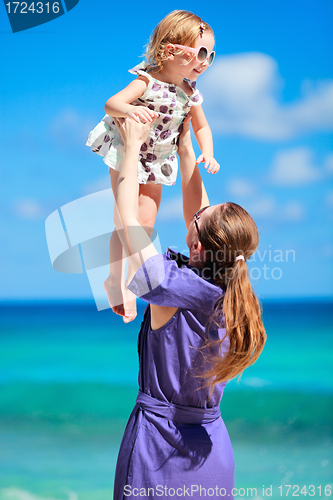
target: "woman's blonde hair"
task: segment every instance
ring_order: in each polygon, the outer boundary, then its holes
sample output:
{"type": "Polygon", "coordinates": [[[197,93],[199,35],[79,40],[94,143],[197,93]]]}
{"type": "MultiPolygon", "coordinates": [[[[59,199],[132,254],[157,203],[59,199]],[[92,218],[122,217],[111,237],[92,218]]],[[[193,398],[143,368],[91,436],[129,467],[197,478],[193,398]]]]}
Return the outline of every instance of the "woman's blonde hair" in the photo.
{"type": "MultiPolygon", "coordinates": [[[[169,44],[176,44],[194,47],[196,39],[205,32],[209,32],[214,36],[213,29],[198,16],[188,11],[182,10],[175,10],[162,19],[153,32],[149,43],[146,50],[146,59],[149,68],[160,71],[167,60],[168,56],[165,51],[165,47],[169,44]]],[[[181,52],[178,48],[177,52],[181,52]]]]}
{"type": "Polygon", "coordinates": [[[259,242],[258,230],[254,221],[248,213],[240,206],[234,203],[228,202],[221,205],[200,227],[200,241],[206,251],[205,269],[225,293],[215,306],[215,311],[210,320],[210,324],[214,323],[220,328],[226,328],[226,335],[229,341],[229,348],[227,353],[221,354],[223,340],[208,342],[209,347],[220,345],[220,355],[209,359],[211,368],[203,375],[212,391],[215,385],[235,377],[257,360],[263,349],[266,339],[266,333],[261,318],[261,310],[260,305],[250,283],[246,261],[255,251],[259,242]]]}

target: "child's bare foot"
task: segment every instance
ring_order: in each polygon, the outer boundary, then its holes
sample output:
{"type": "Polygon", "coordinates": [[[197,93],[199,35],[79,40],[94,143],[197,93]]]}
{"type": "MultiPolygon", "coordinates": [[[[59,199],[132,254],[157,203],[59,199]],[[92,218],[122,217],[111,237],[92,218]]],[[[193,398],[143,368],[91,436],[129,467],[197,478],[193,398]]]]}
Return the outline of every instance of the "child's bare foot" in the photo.
{"type": "Polygon", "coordinates": [[[109,276],[104,282],[103,286],[107,296],[109,304],[112,310],[117,314],[123,315],[123,296],[120,283],[119,281],[115,281],[109,276]]]}
{"type": "Polygon", "coordinates": [[[136,318],[137,314],[136,302],[136,298],[132,299],[134,300],[127,301],[125,302],[124,307],[125,311],[123,315],[123,319],[124,323],[128,323],[132,321],[136,318]]]}
{"type": "Polygon", "coordinates": [[[123,294],[124,300],[123,304],[124,308],[124,312],[123,319],[124,323],[128,323],[132,321],[136,318],[137,314],[136,299],[136,295],[127,288],[125,282],[123,285],[123,294]]]}
{"type": "Polygon", "coordinates": [[[119,282],[115,283],[110,276],[105,280],[105,281],[103,286],[107,295],[109,304],[113,312],[119,315],[123,316],[123,321],[126,323],[133,321],[137,315],[136,302],[136,297],[131,291],[127,289],[124,283],[120,284],[119,282]]]}
{"type": "Polygon", "coordinates": [[[136,318],[137,314],[136,305],[136,301],[134,298],[134,300],[112,307],[112,311],[118,315],[124,316],[123,317],[123,319],[124,323],[128,323],[132,321],[136,318]]]}
{"type": "Polygon", "coordinates": [[[124,309],[123,304],[118,305],[113,307],[111,307],[112,311],[118,315],[124,316],[124,309]]]}

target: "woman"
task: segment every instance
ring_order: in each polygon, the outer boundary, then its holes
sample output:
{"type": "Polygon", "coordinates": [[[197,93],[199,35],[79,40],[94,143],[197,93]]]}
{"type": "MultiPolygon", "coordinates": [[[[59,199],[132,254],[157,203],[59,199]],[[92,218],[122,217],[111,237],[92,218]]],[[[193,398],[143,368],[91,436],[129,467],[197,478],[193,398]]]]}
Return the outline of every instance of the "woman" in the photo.
{"type": "Polygon", "coordinates": [[[119,175],[115,199],[118,210],[115,217],[115,223],[130,258],[135,275],[127,287],[150,304],[145,311],[138,342],[139,360],[139,394],[125,431],[117,462],[114,492],[114,499],[142,497],[156,498],[175,497],[210,498],[233,497],[234,475],[233,453],[228,434],[220,414],[219,406],[226,381],[236,376],[257,359],[263,348],[266,336],[260,315],[260,307],[249,282],[246,261],[258,246],[258,232],[254,222],[244,209],[232,202],[209,207],[209,201],[196,162],[189,131],[189,119],[185,120],[178,151],[181,165],[184,219],[188,231],[186,240],[189,250],[189,259],[168,249],[164,255],[158,254],[144,229],[137,223],[135,202],[137,189],[136,167],[139,150],[149,131],[149,126],[129,120],[118,119],[117,125],[125,143],[124,158],[119,175]]]}

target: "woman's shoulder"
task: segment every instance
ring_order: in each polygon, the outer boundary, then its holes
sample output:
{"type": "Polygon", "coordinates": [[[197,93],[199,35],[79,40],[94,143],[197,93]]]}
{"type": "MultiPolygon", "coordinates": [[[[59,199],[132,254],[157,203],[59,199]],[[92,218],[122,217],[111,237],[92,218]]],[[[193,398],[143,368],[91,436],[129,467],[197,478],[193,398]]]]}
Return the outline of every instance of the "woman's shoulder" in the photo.
{"type": "Polygon", "coordinates": [[[168,247],[165,252],[164,255],[165,255],[167,259],[172,260],[176,262],[178,267],[180,267],[184,265],[189,265],[189,257],[186,256],[180,253],[175,251],[168,247]]]}
{"type": "Polygon", "coordinates": [[[148,302],[154,304],[169,307],[174,307],[190,309],[201,309],[212,310],[223,293],[220,287],[210,279],[205,279],[199,269],[189,265],[187,257],[168,248],[164,254],[158,254],[151,257],[143,264],[134,277],[128,288],[139,297],[148,302]]]}
{"type": "Polygon", "coordinates": [[[185,267],[191,271],[202,279],[204,283],[210,284],[216,287],[220,290],[219,286],[214,280],[207,276],[205,276],[203,270],[189,264],[189,257],[186,256],[178,252],[176,252],[170,248],[167,248],[164,255],[168,259],[176,262],[177,266],[181,268],[185,267]]]}

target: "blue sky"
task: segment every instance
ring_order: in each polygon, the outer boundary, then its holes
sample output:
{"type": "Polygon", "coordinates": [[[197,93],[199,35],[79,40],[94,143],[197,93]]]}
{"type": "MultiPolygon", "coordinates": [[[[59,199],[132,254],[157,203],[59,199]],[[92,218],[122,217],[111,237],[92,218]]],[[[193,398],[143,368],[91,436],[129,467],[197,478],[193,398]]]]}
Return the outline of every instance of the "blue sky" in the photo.
{"type": "MultiPolygon", "coordinates": [[[[333,296],[333,269],[332,218],[333,200],[333,114],[332,37],[333,5],[331,1],[223,0],[219,2],[170,2],[138,13],[136,2],[81,1],[73,10],[48,24],[15,34],[11,33],[4,6],[0,5],[0,34],[2,50],[1,107],[1,275],[1,299],[93,298],[86,274],[63,274],[52,269],[45,236],[45,220],[54,211],[74,200],[109,187],[107,170],[101,158],[93,154],[84,144],[88,133],[103,116],[104,103],[113,94],[128,84],[132,77],[127,70],[139,62],[152,29],[164,15],[175,9],[191,10],[201,16],[215,31],[217,57],[213,65],[197,82],[204,97],[203,105],[214,135],[215,156],[221,165],[220,172],[214,177],[202,172],[212,204],[230,200],[243,205],[256,220],[261,236],[259,251],[250,265],[255,288],[261,299],[333,296]]],[[[180,251],[185,251],[185,227],[182,220],[180,180],[174,187],[165,187],[156,226],[162,247],[172,246],[180,251]]]]}

